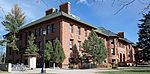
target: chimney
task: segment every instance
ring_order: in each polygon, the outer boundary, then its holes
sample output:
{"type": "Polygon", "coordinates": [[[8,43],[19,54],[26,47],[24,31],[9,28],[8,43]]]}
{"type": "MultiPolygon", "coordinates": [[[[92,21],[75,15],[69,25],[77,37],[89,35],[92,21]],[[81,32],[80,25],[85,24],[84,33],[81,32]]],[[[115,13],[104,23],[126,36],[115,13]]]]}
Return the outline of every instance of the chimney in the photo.
{"type": "Polygon", "coordinates": [[[55,8],[52,8],[46,11],[46,15],[53,14],[51,13],[55,12],[55,8]]]}
{"type": "Polygon", "coordinates": [[[61,11],[62,11],[70,15],[70,13],[71,3],[69,2],[65,2],[67,3],[62,4],[59,6],[60,10],[61,11]]]}
{"type": "Polygon", "coordinates": [[[123,32],[119,32],[118,35],[119,37],[124,38],[125,38],[125,33],[123,32]]]}

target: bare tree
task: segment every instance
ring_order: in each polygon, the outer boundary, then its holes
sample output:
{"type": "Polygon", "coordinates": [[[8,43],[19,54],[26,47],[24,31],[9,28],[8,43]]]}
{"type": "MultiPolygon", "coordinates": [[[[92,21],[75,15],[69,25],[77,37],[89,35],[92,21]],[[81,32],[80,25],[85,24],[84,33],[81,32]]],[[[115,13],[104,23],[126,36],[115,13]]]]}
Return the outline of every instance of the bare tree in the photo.
{"type": "MultiPolygon", "coordinates": [[[[111,1],[113,2],[109,5],[112,5],[113,8],[115,4],[119,4],[119,6],[120,8],[114,13],[115,15],[118,14],[118,13],[126,8],[130,7],[130,5],[137,3],[139,3],[143,5],[144,5],[144,7],[141,11],[140,13],[144,13],[150,10],[150,0],[76,0],[76,2],[86,1],[86,2],[90,4],[95,3],[101,3],[111,1]]],[[[36,0],[37,2],[41,1],[43,3],[47,6],[49,5],[44,1],[46,0],[36,0]]],[[[56,0],[56,2],[64,3],[66,0],[56,0]]]]}
{"type": "Polygon", "coordinates": [[[120,8],[115,12],[115,14],[119,14],[118,13],[126,8],[130,7],[132,4],[139,3],[143,5],[144,7],[141,11],[140,13],[144,13],[150,10],[150,0],[77,0],[78,2],[83,1],[85,1],[90,4],[93,3],[101,3],[110,1],[113,2],[109,5],[112,5],[113,8],[115,4],[116,6],[118,3],[120,8]]]}

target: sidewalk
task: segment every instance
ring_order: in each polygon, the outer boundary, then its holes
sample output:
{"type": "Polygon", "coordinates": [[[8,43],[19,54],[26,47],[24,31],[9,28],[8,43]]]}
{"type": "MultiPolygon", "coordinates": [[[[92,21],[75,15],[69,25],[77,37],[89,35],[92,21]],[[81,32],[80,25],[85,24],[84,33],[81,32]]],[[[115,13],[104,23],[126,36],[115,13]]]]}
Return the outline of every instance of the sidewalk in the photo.
{"type": "MultiPolygon", "coordinates": [[[[46,73],[50,73],[63,74],[95,74],[96,72],[103,71],[120,71],[118,70],[111,69],[103,68],[98,68],[94,69],[46,69],[46,73]]],[[[10,74],[24,74],[25,73],[27,74],[30,73],[28,74],[33,73],[41,73],[41,68],[38,68],[34,70],[22,71],[14,71],[10,74]]]]}

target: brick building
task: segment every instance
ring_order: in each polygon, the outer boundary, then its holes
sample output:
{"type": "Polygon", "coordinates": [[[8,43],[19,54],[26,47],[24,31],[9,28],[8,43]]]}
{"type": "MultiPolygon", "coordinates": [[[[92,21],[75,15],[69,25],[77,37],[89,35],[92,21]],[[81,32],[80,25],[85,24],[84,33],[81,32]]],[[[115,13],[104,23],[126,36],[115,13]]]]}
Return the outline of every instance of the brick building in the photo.
{"type": "Polygon", "coordinates": [[[36,36],[36,40],[35,40],[38,45],[39,49],[42,50],[43,48],[43,30],[47,30],[46,41],[50,41],[53,43],[56,38],[58,38],[60,41],[64,50],[66,57],[66,58],[62,64],[63,69],[64,68],[67,68],[70,62],[70,60],[73,60],[81,55],[81,50],[83,50],[83,48],[81,48],[82,44],[84,41],[88,36],[91,30],[94,29],[96,33],[97,33],[99,37],[104,39],[106,46],[108,50],[108,56],[105,62],[107,63],[111,63],[115,61],[117,64],[122,63],[127,65],[136,63],[135,62],[135,54],[138,50],[139,48],[126,38],[125,39],[125,34],[124,32],[120,32],[117,34],[105,29],[106,28],[100,27],[96,27],[83,21],[76,17],[77,16],[72,15],[70,10],[71,6],[70,2],[69,2],[62,4],[59,6],[60,8],[59,12],[57,9],[53,8],[46,11],[46,15],[43,17],[33,22],[32,22],[21,28],[17,36],[20,39],[17,41],[17,45],[20,51],[13,51],[11,47],[7,47],[6,54],[6,62],[17,63],[23,63],[27,64],[27,57],[23,56],[25,49],[28,44],[27,42],[28,38],[27,37],[32,33],[36,36]]]}

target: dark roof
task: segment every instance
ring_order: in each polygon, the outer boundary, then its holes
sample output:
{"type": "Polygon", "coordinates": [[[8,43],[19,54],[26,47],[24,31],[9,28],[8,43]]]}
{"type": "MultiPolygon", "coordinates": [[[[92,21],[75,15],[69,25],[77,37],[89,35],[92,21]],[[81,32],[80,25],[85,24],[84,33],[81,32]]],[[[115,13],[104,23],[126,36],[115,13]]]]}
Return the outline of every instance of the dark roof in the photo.
{"type": "Polygon", "coordinates": [[[96,28],[98,28],[96,26],[89,24],[88,23],[74,17],[70,15],[69,15],[66,13],[62,11],[58,12],[55,12],[46,16],[43,17],[37,20],[30,23],[26,25],[21,28],[22,29],[29,27],[33,25],[35,25],[42,22],[59,16],[64,16],[79,22],[91,27],[96,28]]]}
{"type": "Polygon", "coordinates": [[[116,36],[118,35],[114,33],[109,30],[108,30],[103,27],[98,27],[95,31],[104,35],[109,36],[116,36]]]}
{"type": "Polygon", "coordinates": [[[119,38],[119,39],[127,42],[133,44],[133,42],[132,42],[126,38],[119,38]]]}
{"type": "MultiPolygon", "coordinates": [[[[98,27],[95,31],[106,36],[114,36],[118,37],[118,35],[116,33],[112,32],[111,31],[106,29],[103,27],[98,27]]],[[[120,38],[119,36],[119,39],[127,42],[128,43],[134,43],[132,42],[126,38],[120,38]]]]}

